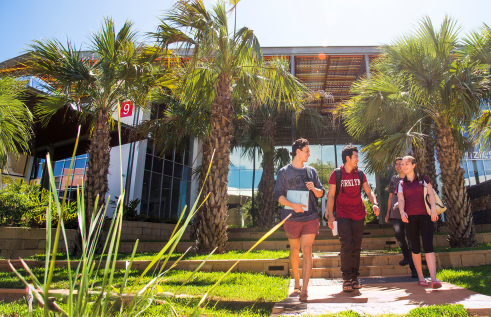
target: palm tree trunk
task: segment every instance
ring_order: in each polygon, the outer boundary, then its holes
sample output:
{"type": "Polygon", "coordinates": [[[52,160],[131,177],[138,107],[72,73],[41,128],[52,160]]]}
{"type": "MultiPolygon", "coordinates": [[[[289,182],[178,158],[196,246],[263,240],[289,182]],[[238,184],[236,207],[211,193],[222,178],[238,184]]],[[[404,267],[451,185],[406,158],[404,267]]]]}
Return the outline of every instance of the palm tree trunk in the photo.
{"type": "Polygon", "coordinates": [[[259,223],[259,227],[269,228],[273,227],[274,223],[275,204],[274,199],[274,176],[275,172],[274,167],[274,160],[275,156],[274,147],[274,140],[275,124],[269,117],[265,117],[263,124],[263,128],[262,135],[265,139],[270,140],[270,144],[271,152],[264,153],[263,158],[263,172],[260,183],[258,187],[258,192],[262,196],[261,199],[259,223]]]}
{"type": "MultiPolygon", "coordinates": [[[[89,160],[86,175],[85,195],[86,207],[85,211],[87,224],[89,224],[95,207],[96,212],[98,212],[101,207],[104,206],[105,196],[108,189],[108,181],[107,179],[109,167],[110,153],[110,137],[108,119],[108,113],[104,110],[99,110],[97,114],[96,122],[90,142],[89,151],[89,160]],[[98,205],[96,207],[95,202],[98,195],[99,197],[98,205]]],[[[86,229],[88,231],[88,225],[86,229]]]]}
{"type": "Polygon", "coordinates": [[[260,183],[258,187],[258,192],[262,196],[260,202],[260,208],[259,227],[268,228],[272,228],[274,224],[274,215],[275,211],[274,192],[274,153],[265,153],[263,161],[263,172],[260,183]]]}
{"type": "Polygon", "coordinates": [[[227,199],[228,179],[230,156],[230,143],[233,130],[232,122],[234,115],[231,93],[232,89],[230,85],[231,80],[229,76],[221,74],[216,90],[216,95],[212,106],[211,123],[211,130],[208,144],[203,152],[202,171],[203,178],[210,163],[213,150],[215,150],[215,156],[214,156],[210,173],[204,185],[204,195],[210,194],[201,211],[196,218],[196,232],[198,248],[200,253],[208,253],[216,247],[218,247],[218,252],[223,252],[228,239],[227,234],[227,220],[228,216],[226,203],[227,199]]]}
{"type": "Polygon", "coordinates": [[[441,119],[436,130],[436,143],[438,158],[441,169],[442,191],[447,207],[446,217],[449,230],[448,240],[451,247],[466,247],[475,245],[473,218],[471,208],[471,204],[467,196],[467,192],[464,181],[464,171],[461,166],[462,154],[456,144],[450,127],[445,125],[441,119]]]}

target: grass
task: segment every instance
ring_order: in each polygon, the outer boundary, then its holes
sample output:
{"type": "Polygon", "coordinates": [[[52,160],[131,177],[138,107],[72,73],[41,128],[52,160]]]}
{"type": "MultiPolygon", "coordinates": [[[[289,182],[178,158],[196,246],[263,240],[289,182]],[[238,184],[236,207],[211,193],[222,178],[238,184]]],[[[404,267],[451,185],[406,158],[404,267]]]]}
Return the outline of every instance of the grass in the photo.
{"type": "MultiPolygon", "coordinates": [[[[279,259],[288,258],[289,254],[289,250],[255,250],[245,255],[246,251],[241,250],[239,251],[231,251],[221,254],[213,254],[209,260],[226,260],[249,259],[279,259]]],[[[147,252],[135,253],[134,261],[141,261],[152,260],[157,253],[147,252]]],[[[209,255],[198,255],[198,254],[189,252],[182,260],[203,260],[209,255]]],[[[32,260],[39,260],[43,261],[45,258],[45,254],[39,254],[26,258],[32,260]]],[[[131,258],[131,254],[121,253],[118,256],[118,260],[128,260],[131,258]]],[[[183,253],[174,253],[169,260],[177,260],[183,253]]],[[[58,253],[57,258],[59,260],[66,260],[66,253],[58,253]]],[[[70,257],[71,260],[75,260],[80,259],[75,257],[70,257]]],[[[104,258],[104,256],[97,256],[98,259],[104,258]]]]}
{"type": "Polygon", "coordinates": [[[442,269],[437,271],[437,278],[444,281],[464,288],[482,294],[491,296],[491,265],[484,266],[472,267],[464,268],[446,269],[442,269]]]}
{"type": "MultiPolygon", "coordinates": [[[[229,273],[211,295],[211,299],[217,300],[234,301],[246,301],[275,302],[280,301],[287,296],[290,279],[283,277],[249,273],[229,273]]],[[[180,290],[178,294],[185,294],[193,296],[201,296],[225,273],[221,272],[197,272],[191,281],[180,290]]],[[[161,285],[165,292],[169,292],[174,293],[188,277],[193,272],[174,270],[176,271],[169,271],[162,281],[161,285]]],[[[11,272],[0,272],[0,288],[23,288],[26,286],[11,272]]],[[[68,273],[66,269],[55,268],[51,289],[63,289],[68,288],[68,282],[66,278],[68,273]]],[[[124,270],[116,270],[114,277],[114,286],[118,288],[124,276],[124,270]]],[[[131,285],[141,275],[142,271],[138,270],[131,270],[128,279],[128,285],[131,285]]],[[[42,279],[44,275],[44,268],[31,268],[35,276],[42,279]]],[[[139,286],[142,287],[152,279],[151,274],[147,274],[141,281],[139,286]]],[[[100,273],[96,279],[95,287],[101,286],[102,281],[102,269],[100,273]]],[[[28,276],[24,270],[19,270],[23,276],[28,276]]]]}
{"type": "MultiPolygon", "coordinates": [[[[204,315],[218,317],[230,317],[239,315],[246,317],[263,317],[270,316],[274,303],[236,303],[211,301],[204,311],[204,315]]],[[[143,313],[138,316],[143,316],[147,317],[154,316],[163,317],[172,316],[171,306],[177,311],[178,316],[189,315],[192,311],[191,307],[195,306],[199,300],[195,299],[188,300],[182,299],[176,299],[172,300],[166,300],[166,304],[153,304],[143,313]]],[[[43,317],[43,311],[39,308],[34,309],[30,314],[25,300],[21,300],[13,303],[0,303],[0,316],[10,317],[17,316],[22,316],[43,317]]],[[[58,303],[63,308],[67,307],[62,303],[58,303]]]]}
{"type": "MultiPolygon", "coordinates": [[[[240,316],[247,317],[262,317],[270,316],[274,303],[246,303],[248,304],[235,303],[217,302],[211,301],[201,316],[228,317],[240,316]]],[[[400,317],[404,316],[411,317],[468,317],[469,315],[466,311],[463,305],[437,305],[433,306],[415,308],[405,315],[395,315],[391,314],[379,315],[376,317],[400,317]]],[[[167,301],[168,305],[151,305],[141,316],[171,316],[171,306],[177,311],[179,316],[191,314],[191,308],[198,300],[193,298],[189,304],[189,300],[177,299],[167,301]],[[186,307],[187,303],[190,306],[186,307]]],[[[43,316],[42,310],[38,308],[31,313],[28,312],[27,305],[24,300],[12,303],[0,303],[0,316],[10,317],[17,316],[28,316],[39,317],[43,316]]],[[[365,316],[352,311],[344,311],[334,314],[327,314],[317,315],[314,317],[360,317],[365,316]]],[[[60,303],[60,307],[64,307],[64,303],[60,303]]]]}

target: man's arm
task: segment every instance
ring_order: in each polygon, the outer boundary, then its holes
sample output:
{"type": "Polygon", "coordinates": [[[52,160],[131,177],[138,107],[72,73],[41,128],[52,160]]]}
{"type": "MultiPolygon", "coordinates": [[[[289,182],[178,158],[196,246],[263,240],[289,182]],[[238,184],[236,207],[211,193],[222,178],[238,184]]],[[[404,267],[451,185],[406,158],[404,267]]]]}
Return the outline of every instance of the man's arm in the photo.
{"type": "Polygon", "coordinates": [[[368,182],[366,182],[363,184],[363,188],[368,197],[370,201],[373,205],[373,210],[375,215],[378,216],[380,212],[375,194],[372,192],[368,182]]]}
{"type": "Polygon", "coordinates": [[[386,223],[389,223],[390,221],[390,213],[391,209],[392,205],[391,207],[393,196],[395,194],[391,193],[389,194],[388,205],[387,214],[385,218],[386,223]]]}
{"type": "Polygon", "coordinates": [[[329,188],[327,206],[327,210],[326,211],[328,215],[328,224],[329,228],[334,229],[334,218],[333,214],[335,194],[336,190],[336,185],[334,184],[329,184],[329,188]]]}
{"type": "Polygon", "coordinates": [[[312,168],[313,178],[311,182],[306,182],[306,186],[308,189],[309,190],[313,192],[316,198],[321,198],[325,194],[325,190],[321,183],[320,182],[317,172],[314,168],[313,170],[312,168]]]}

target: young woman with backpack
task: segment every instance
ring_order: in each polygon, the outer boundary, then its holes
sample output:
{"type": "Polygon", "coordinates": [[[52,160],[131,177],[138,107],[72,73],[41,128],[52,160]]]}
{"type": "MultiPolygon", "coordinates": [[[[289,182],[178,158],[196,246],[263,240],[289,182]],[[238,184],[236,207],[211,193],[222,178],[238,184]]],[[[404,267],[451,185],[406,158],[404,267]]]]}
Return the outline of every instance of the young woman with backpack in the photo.
{"type": "Polygon", "coordinates": [[[405,223],[405,228],[412,247],[412,257],[414,265],[418,274],[418,284],[423,287],[429,286],[423,275],[422,268],[420,235],[423,243],[423,247],[427,264],[431,278],[431,288],[436,289],[442,287],[441,283],[436,279],[436,261],[433,249],[433,235],[434,227],[433,222],[438,220],[432,186],[427,176],[423,175],[418,175],[415,169],[416,165],[416,159],[411,156],[405,156],[402,161],[402,169],[406,177],[399,182],[397,194],[398,198],[398,203],[402,221],[405,223]],[[424,190],[425,185],[427,189],[430,199],[431,209],[431,215],[428,214],[425,203],[424,190]]]}

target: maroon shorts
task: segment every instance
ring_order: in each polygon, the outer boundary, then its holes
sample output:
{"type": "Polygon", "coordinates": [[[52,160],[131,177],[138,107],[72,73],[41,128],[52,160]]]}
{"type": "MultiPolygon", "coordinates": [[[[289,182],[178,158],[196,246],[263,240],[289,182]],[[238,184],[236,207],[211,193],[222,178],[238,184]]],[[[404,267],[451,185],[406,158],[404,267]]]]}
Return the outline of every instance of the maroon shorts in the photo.
{"type": "Polygon", "coordinates": [[[320,224],[318,219],[314,219],[309,221],[304,222],[296,221],[286,221],[284,224],[284,229],[288,239],[299,239],[302,235],[313,234],[319,234],[319,228],[320,224]]]}

